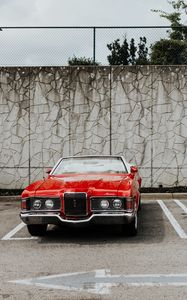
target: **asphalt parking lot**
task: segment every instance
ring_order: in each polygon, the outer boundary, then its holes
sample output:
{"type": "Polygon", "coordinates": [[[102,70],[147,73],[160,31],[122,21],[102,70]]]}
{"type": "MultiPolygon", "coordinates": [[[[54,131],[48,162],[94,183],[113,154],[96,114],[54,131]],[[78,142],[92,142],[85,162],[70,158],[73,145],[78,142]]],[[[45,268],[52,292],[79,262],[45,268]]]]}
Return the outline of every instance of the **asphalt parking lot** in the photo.
{"type": "Polygon", "coordinates": [[[142,209],[139,215],[139,232],[137,237],[128,237],[123,235],[121,228],[116,226],[78,228],[80,229],[49,226],[47,236],[40,238],[32,238],[19,218],[19,202],[0,202],[0,299],[102,299],[178,299],[187,300],[187,198],[177,199],[147,198],[143,202],[142,209]]]}

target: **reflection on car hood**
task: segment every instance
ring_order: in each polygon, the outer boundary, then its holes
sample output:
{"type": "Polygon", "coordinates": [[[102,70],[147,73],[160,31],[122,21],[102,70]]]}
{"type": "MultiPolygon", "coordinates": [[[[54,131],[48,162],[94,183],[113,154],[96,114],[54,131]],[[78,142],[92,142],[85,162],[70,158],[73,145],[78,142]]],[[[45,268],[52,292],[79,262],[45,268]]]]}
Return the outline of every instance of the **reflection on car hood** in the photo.
{"type": "Polygon", "coordinates": [[[51,192],[84,192],[88,193],[88,191],[101,190],[110,192],[116,191],[120,188],[123,188],[123,190],[128,190],[130,186],[130,179],[128,174],[79,174],[81,175],[73,174],[68,175],[51,177],[40,183],[42,184],[36,186],[35,192],[38,194],[45,191],[51,192]]]}

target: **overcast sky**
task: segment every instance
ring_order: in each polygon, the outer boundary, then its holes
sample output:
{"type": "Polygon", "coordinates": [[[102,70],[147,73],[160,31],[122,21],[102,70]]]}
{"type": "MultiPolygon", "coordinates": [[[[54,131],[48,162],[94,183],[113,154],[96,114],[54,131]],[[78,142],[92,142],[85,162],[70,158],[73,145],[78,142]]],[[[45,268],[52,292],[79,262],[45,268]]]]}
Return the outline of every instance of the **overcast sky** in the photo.
{"type": "Polygon", "coordinates": [[[171,10],[171,7],[166,0],[90,0],[0,0],[0,26],[9,26],[44,25],[75,26],[94,26],[100,25],[105,26],[119,25],[123,26],[144,25],[162,25],[167,24],[167,22],[159,18],[159,16],[151,12],[151,9],[162,9],[167,11],[171,10]]]}
{"type": "MultiPolygon", "coordinates": [[[[161,9],[168,12],[171,11],[171,5],[165,0],[71,0],[0,0],[0,26],[95,26],[149,26],[170,25],[165,19],[160,18],[158,14],[151,12],[151,9],[161,9]]],[[[67,52],[67,56],[77,55],[88,56],[92,56],[92,33],[88,31],[77,32],[63,31],[64,36],[58,31],[39,31],[30,32],[26,31],[15,31],[4,30],[0,33],[1,39],[0,64],[14,65],[21,64],[51,64],[55,63],[54,57],[51,53],[62,56],[62,52],[67,52]]],[[[133,33],[125,32],[98,32],[97,41],[98,53],[101,53],[103,48],[99,49],[100,41],[106,36],[106,42],[110,42],[116,38],[126,35],[130,38],[147,34],[151,43],[153,36],[157,33],[151,32],[145,33],[142,29],[133,33]]]]}

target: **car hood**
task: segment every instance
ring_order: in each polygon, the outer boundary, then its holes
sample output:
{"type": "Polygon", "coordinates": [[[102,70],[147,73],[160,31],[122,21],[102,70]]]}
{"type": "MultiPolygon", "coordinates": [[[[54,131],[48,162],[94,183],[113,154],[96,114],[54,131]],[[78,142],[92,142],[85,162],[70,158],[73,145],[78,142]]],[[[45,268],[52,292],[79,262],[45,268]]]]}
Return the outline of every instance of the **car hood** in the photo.
{"type": "Polygon", "coordinates": [[[90,174],[82,175],[84,174],[76,175],[72,175],[59,176],[51,177],[43,181],[35,183],[37,184],[32,186],[32,191],[35,192],[35,195],[46,195],[46,191],[48,196],[51,195],[63,194],[65,192],[85,192],[91,195],[100,195],[98,194],[112,195],[117,193],[119,189],[129,190],[131,185],[131,181],[128,174],[90,174]]]}

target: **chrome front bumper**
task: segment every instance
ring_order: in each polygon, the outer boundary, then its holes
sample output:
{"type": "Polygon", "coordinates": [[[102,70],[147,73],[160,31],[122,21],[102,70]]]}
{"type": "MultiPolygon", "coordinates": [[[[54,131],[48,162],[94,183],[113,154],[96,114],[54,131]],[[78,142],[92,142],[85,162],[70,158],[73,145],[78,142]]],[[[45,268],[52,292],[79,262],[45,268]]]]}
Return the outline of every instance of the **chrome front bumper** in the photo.
{"type": "Polygon", "coordinates": [[[75,220],[65,219],[61,217],[59,213],[43,213],[39,214],[27,213],[22,213],[21,212],[20,217],[24,223],[28,225],[33,224],[56,224],[54,225],[63,224],[88,224],[86,223],[95,224],[127,224],[131,222],[134,218],[135,217],[135,213],[133,210],[133,212],[111,213],[103,213],[93,214],[89,217],[84,219],[75,220]]]}

